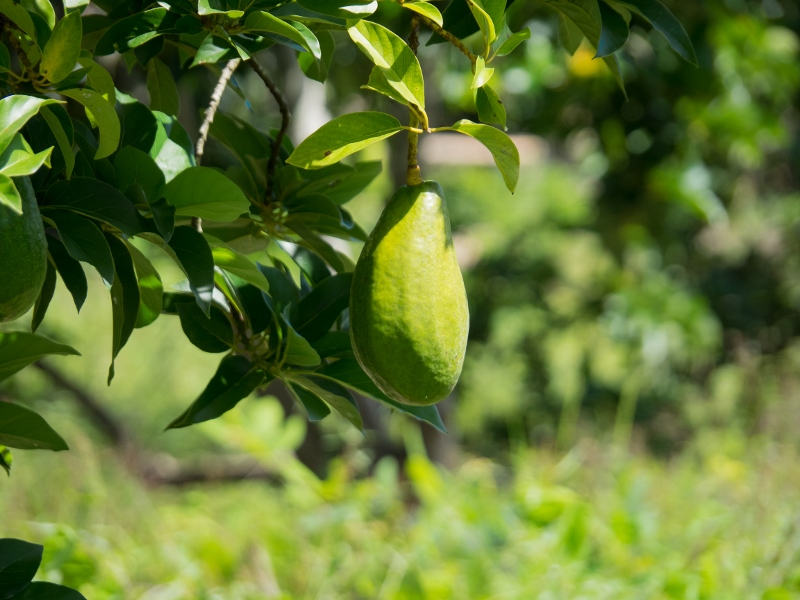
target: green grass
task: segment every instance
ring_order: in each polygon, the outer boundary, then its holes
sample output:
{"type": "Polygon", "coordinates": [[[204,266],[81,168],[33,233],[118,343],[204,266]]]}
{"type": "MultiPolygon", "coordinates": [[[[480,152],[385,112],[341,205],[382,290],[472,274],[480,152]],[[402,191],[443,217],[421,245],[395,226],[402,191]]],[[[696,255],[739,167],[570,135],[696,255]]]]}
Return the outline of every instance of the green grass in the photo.
{"type": "Polygon", "coordinates": [[[291,458],[287,449],[297,441],[297,423],[282,424],[279,406],[267,399],[225,419],[211,435],[226,438],[281,471],[287,483],[279,488],[256,482],[189,488],[144,488],[109,450],[96,446],[75,427],[67,431],[74,450],[61,454],[18,452],[15,474],[0,486],[0,510],[3,534],[42,542],[48,547],[40,577],[77,587],[90,599],[336,599],[340,598],[523,599],[789,599],[800,595],[800,531],[798,527],[800,464],[793,449],[732,436],[702,438],[669,463],[644,456],[628,456],[588,441],[564,456],[528,449],[516,450],[507,465],[465,456],[459,467],[447,472],[416,454],[401,471],[392,459],[381,460],[372,478],[353,478],[361,470],[358,453],[336,463],[327,480],[318,480],[291,458]]]}

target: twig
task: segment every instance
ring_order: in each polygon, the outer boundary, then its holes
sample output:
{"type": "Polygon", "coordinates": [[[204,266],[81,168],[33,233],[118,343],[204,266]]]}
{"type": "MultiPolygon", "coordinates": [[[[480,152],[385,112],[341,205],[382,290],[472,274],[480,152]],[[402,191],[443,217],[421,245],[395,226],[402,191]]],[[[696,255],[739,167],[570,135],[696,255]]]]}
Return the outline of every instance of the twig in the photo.
{"type": "Polygon", "coordinates": [[[272,200],[272,193],[274,182],[274,173],[277,166],[277,162],[283,139],[288,129],[291,119],[291,115],[288,103],[278,88],[269,76],[265,69],[254,56],[250,59],[249,63],[258,76],[260,77],[278,104],[282,119],[280,128],[275,138],[269,160],[267,171],[267,187],[265,195],[265,202],[268,206],[272,200]]]}
{"type": "MultiPolygon", "coordinates": [[[[204,116],[204,119],[199,129],[199,135],[195,149],[195,160],[197,165],[200,165],[204,152],[205,145],[209,134],[211,124],[212,124],[223,94],[236,69],[241,62],[240,58],[230,59],[225,66],[215,87],[211,96],[209,104],[204,116]]],[[[202,220],[198,217],[192,218],[192,226],[199,231],[202,231],[202,220]]]]}
{"type": "Polygon", "coordinates": [[[468,57],[473,66],[476,64],[477,58],[456,36],[440,26],[436,22],[420,14],[419,17],[425,25],[437,34],[445,39],[453,45],[466,56],[468,57]]]}
{"type": "Polygon", "coordinates": [[[21,47],[19,41],[12,30],[10,23],[4,16],[0,21],[10,43],[18,57],[30,80],[33,80],[35,72],[27,54],[21,47]]]}
{"type": "MultiPolygon", "coordinates": [[[[416,112],[413,109],[409,111],[409,121],[407,167],[406,181],[407,185],[411,186],[421,184],[423,181],[420,168],[418,164],[418,149],[419,135],[415,130],[419,124],[419,119],[416,112]]],[[[415,13],[411,22],[411,31],[408,41],[409,46],[414,54],[417,54],[419,43],[420,15],[415,13]]]]}

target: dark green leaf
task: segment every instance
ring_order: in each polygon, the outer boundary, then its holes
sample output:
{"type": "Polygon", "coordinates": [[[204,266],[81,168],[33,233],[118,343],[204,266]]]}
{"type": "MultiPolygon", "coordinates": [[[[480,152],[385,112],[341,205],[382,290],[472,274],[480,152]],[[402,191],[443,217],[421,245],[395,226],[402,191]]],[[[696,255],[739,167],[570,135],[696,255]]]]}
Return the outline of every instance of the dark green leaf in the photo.
{"type": "Polygon", "coordinates": [[[0,598],[8,598],[19,592],[30,583],[39,567],[43,554],[43,546],[12,538],[0,539],[0,598]]]}
{"type": "Polygon", "coordinates": [[[336,410],[349,421],[359,430],[363,432],[363,422],[357,404],[348,390],[339,384],[326,378],[312,376],[304,377],[295,375],[291,377],[292,382],[298,384],[311,393],[322,399],[336,410]]]}
{"type": "Polygon", "coordinates": [[[311,11],[340,18],[351,19],[365,18],[376,11],[378,4],[376,0],[298,0],[298,3],[303,7],[311,11]]]}
{"type": "Polygon", "coordinates": [[[285,382],[288,389],[293,396],[305,409],[310,421],[320,421],[330,414],[330,409],[321,398],[297,384],[289,382],[285,382]]]}
{"type": "Polygon", "coordinates": [[[440,431],[447,432],[437,408],[433,406],[420,407],[402,404],[388,397],[380,390],[363,370],[356,360],[346,359],[326,365],[318,372],[322,375],[337,380],[346,386],[365,395],[380,401],[400,411],[411,415],[420,420],[427,422],[440,431]]]}
{"type": "Polygon", "coordinates": [[[254,285],[265,292],[269,292],[269,284],[267,280],[255,264],[245,256],[235,251],[219,240],[207,234],[204,234],[211,248],[215,264],[222,269],[237,276],[247,282],[254,285]]]}
{"type": "Polygon", "coordinates": [[[294,327],[299,334],[311,342],[318,340],[328,332],[344,309],[348,307],[352,282],[352,273],[345,273],[326,278],[321,282],[295,306],[292,307],[291,320],[294,327]]]}
{"type": "Polygon", "coordinates": [[[119,191],[106,183],[87,177],[75,177],[68,181],[59,181],[52,185],[45,196],[44,203],[41,209],[46,213],[49,209],[62,208],[74,211],[109,224],[119,229],[127,235],[135,235],[143,230],[142,221],[140,216],[131,202],[119,191]]]}
{"type": "Polygon", "coordinates": [[[81,355],[78,351],[69,346],[57,343],[39,335],[23,332],[0,332],[0,382],[6,379],[30,364],[48,355],[81,355]]]}
{"type": "Polygon", "coordinates": [[[602,18],[602,27],[601,34],[597,49],[596,57],[604,57],[612,54],[623,47],[627,41],[630,33],[627,23],[621,14],[604,2],[600,2],[599,5],[602,18]]]}
{"type": "Polygon", "coordinates": [[[326,81],[331,64],[335,51],[335,41],[332,35],[328,31],[322,30],[315,33],[318,40],[321,54],[321,59],[316,59],[311,53],[298,53],[298,62],[302,70],[306,76],[312,79],[323,83],[326,81]]]}
{"type": "Polygon", "coordinates": [[[14,600],[87,600],[84,596],[77,591],[68,587],[52,583],[38,581],[31,584],[27,587],[19,594],[12,599],[14,600]]]}
{"type": "Polygon", "coordinates": [[[121,192],[126,193],[131,186],[138,184],[142,189],[148,202],[154,202],[160,198],[165,184],[164,174],[150,155],[133,146],[125,146],[116,153],[114,161],[116,184],[121,192]]]}
{"type": "Polygon", "coordinates": [[[249,209],[250,203],[239,187],[219,171],[206,167],[196,166],[185,170],[168,183],[164,189],[164,195],[167,201],[176,208],[176,215],[193,216],[223,222],[235,220],[249,209]]]}
{"type": "Polygon", "coordinates": [[[56,451],[68,450],[69,448],[63,439],[38,413],[19,405],[8,402],[0,402],[0,444],[7,447],[30,450],[37,449],[56,451]]]}
{"type": "Polygon", "coordinates": [[[88,283],[83,269],[80,263],[70,256],[63,244],[53,236],[49,235],[47,237],[49,253],[62,280],[73,298],[77,310],[79,313],[88,293],[88,283]]]}
{"type": "Polygon", "coordinates": [[[206,352],[213,353],[229,351],[233,345],[234,335],[232,326],[222,310],[215,306],[211,307],[209,319],[195,303],[181,302],[176,305],[182,328],[186,336],[193,345],[206,352]]]}
{"type": "Polygon", "coordinates": [[[55,223],[58,229],[61,240],[69,253],[74,259],[90,264],[96,268],[107,286],[111,287],[114,281],[114,263],[108,243],[99,227],[93,222],[73,212],[64,210],[52,210],[46,212],[46,217],[55,223]]]}
{"type": "Polygon", "coordinates": [[[112,349],[112,361],[109,371],[108,384],[114,377],[114,362],[120,351],[128,341],[136,325],[141,298],[132,257],[125,243],[116,236],[106,233],[105,236],[113,257],[116,276],[110,290],[112,302],[113,332],[112,349]]]}
{"type": "Polygon", "coordinates": [[[297,288],[289,275],[277,268],[266,266],[259,264],[258,267],[269,283],[269,296],[274,303],[274,310],[280,314],[288,304],[297,304],[300,300],[297,288]]]}
{"type": "Polygon", "coordinates": [[[692,64],[697,66],[697,59],[693,45],[685,29],[664,4],[657,0],[613,0],[612,4],[618,4],[630,9],[646,19],[667,38],[672,48],[683,58],[692,64]]]}
{"type": "Polygon", "coordinates": [[[94,51],[95,55],[103,56],[111,54],[115,51],[123,53],[131,49],[126,42],[148,33],[169,30],[180,17],[175,13],[170,13],[164,8],[159,7],[135,14],[117,21],[107,29],[98,41],[94,51]]]}
{"type": "Polygon", "coordinates": [[[322,359],[335,357],[336,358],[349,358],[354,359],[354,355],[351,343],[350,333],[346,331],[330,331],[321,338],[315,341],[312,345],[322,359]]]}
{"type": "Polygon", "coordinates": [[[43,286],[34,306],[33,315],[31,325],[31,331],[35,332],[41,323],[45,315],[53,296],[55,289],[57,277],[55,268],[52,263],[48,260],[45,280],[43,286]]]}
{"type": "Polygon", "coordinates": [[[166,64],[157,58],[152,58],[147,65],[147,87],[150,97],[150,108],[174,116],[178,115],[180,108],[179,96],[174,76],[166,64]]]}
{"type": "Polygon", "coordinates": [[[187,410],[170,424],[167,429],[184,427],[217,418],[235,406],[238,402],[251,394],[265,380],[265,374],[254,366],[249,360],[242,356],[225,356],[215,374],[203,392],[187,410]]]}
{"type": "Polygon", "coordinates": [[[72,148],[74,133],[72,122],[70,118],[61,105],[52,105],[41,108],[40,113],[51,129],[65,162],[65,171],[67,179],[71,177],[75,162],[75,158],[72,148]]]}
{"type": "Polygon", "coordinates": [[[3,446],[0,446],[0,468],[4,469],[10,478],[13,459],[11,451],[7,448],[3,446]]]}
{"type": "Polygon", "coordinates": [[[163,300],[163,285],[159,274],[148,258],[132,244],[126,243],[131,254],[137,278],[140,295],[140,304],[135,327],[140,328],[145,327],[155,321],[161,313],[163,300]]]}
{"type": "Polygon", "coordinates": [[[480,121],[484,123],[498,124],[505,128],[506,126],[506,113],[504,105],[493,88],[487,85],[476,89],[476,107],[480,121]]]}
{"type": "Polygon", "coordinates": [[[198,305],[208,317],[214,288],[214,259],[210,248],[203,235],[190,226],[180,226],[175,228],[173,235],[169,242],[169,247],[173,250],[186,274],[198,305]]]}
{"type": "Polygon", "coordinates": [[[317,61],[322,58],[319,40],[306,26],[299,23],[288,22],[263,11],[256,11],[249,14],[245,23],[246,31],[267,32],[278,34],[296,43],[303,50],[309,52],[317,61]]]}
{"type": "Polygon", "coordinates": [[[325,279],[331,276],[329,269],[323,260],[314,253],[305,248],[299,247],[293,256],[293,260],[301,269],[312,285],[316,285],[325,279]]]}
{"type": "Polygon", "coordinates": [[[285,323],[286,329],[286,339],[285,348],[282,360],[288,364],[307,367],[312,367],[320,364],[320,357],[306,339],[297,333],[295,329],[289,323],[285,323]]]}

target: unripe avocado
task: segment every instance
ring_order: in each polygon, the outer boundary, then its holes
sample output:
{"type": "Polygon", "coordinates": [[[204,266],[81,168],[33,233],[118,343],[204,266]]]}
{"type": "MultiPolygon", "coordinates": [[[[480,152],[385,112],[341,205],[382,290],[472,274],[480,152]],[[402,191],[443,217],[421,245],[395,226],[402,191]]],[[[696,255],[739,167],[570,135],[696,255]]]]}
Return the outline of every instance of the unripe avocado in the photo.
{"type": "Polygon", "coordinates": [[[21,197],[23,214],[19,215],[4,205],[0,205],[0,322],[11,321],[25,314],[36,301],[45,280],[47,260],[47,245],[44,228],[32,186],[28,177],[13,178],[21,197]]]}
{"type": "Polygon", "coordinates": [[[443,191],[437,183],[428,181],[418,185],[401,187],[390,200],[364,247],[355,269],[350,304],[350,329],[353,348],[360,365],[383,392],[399,402],[412,405],[430,405],[443,399],[452,391],[461,373],[467,343],[469,316],[465,288],[454,250],[449,219],[443,191]]]}

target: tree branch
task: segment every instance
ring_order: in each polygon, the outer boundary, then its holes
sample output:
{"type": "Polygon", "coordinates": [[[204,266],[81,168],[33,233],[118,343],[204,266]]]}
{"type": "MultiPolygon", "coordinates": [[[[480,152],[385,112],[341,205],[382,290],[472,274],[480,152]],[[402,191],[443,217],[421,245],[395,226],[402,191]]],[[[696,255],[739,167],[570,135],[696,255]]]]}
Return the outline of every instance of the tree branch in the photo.
{"type": "Polygon", "coordinates": [[[265,195],[265,204],[270,204],[272,200],[272,192],[274,185],[274,173],[277,166],[277,162],[283,139],[288,129],[291,119],[291,115],[288,103],[283,95],[268,74],[262,65],[252,56],[249,63],[255,72],[262,80],[278,104],[282,119],[280,128],[275,138],[269,160],[267,171],[267,187],[265,195]]]}
{"type": "Polygon", "coordinates": [[[476,64],[477,58],[455,35],[446,30],[430,19],[420,14],[419,17],[424,24],[437,34],[453,45],[469,59],[473,66],[476,64]]]}
{"type": "MultiPolygon", "coordinates": [[[[419,124],[419,119],[415,111],[411,109],[409,115],[408,147],[407,160],[406,184],[410,186],[421,184],[423,181],[420,168],[418,164],[418,155],[419,135],[415,130],[419,124]]],[[[414,54],[417,54],[419,43],[420,15],[416,13],[412,16],[411,27],[411,32],[408,39],[408,44],[414,54]]]]}
{"type": "Polygon", "coordinates": [[[282,478],[277,472],[269,470],[259,463],[249,458],[208,459],[198,464],[186,465],[169,456],[152,456],[136,442],[134,435],[126,428],[124,423],[103,406],[102,402],[90,392],[82,388],[45,362],[40,361],[33,364],[57,387],[68,392],[92,423],[107,439],[131,471],[147,485],[185,485],[194,483],[233,482],[249,479],[265,480],[277,484],[282,483],[282,478]]]}
{"type": "MultiPolygon", "coordinates": [[[[199,135],[195,149],[195,160],[197,165],[200,166],[204,151],[205,146],[209,133],[211,124],[212,124],[223,94],[236,69],[241,62],[241,58],[231,59],[227,64],[226,64],[212,93],[209,104],[204,116],[204,119],[199,129],[199,135]]],[[[202,220],[198,217],[192,218],[192,226],[199,231],[202,231],[202,220]]]]}

